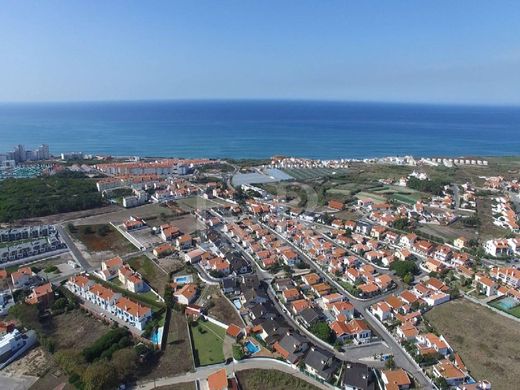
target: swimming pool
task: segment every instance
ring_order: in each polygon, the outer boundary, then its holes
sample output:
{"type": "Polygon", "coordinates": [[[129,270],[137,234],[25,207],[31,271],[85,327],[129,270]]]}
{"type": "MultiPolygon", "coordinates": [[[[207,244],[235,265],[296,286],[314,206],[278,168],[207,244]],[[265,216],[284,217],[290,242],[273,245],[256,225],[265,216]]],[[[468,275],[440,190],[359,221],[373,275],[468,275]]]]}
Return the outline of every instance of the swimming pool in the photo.
{"type": "Polygon", "coordinates": [[[248,340],[245,344],[245,346],[249,353],[252,355],[260,351],[261,349],[259,346],[252,342],[253,341],[248,340]]]}
{"type": "Polygon", "coordinates": [[[183,276],[174,277],[174,282],[180,284],[182,284],[191,283],[193,279],[194,278],[190,275],[181,275],[183,276]]]}
{"type": "Polygon", "coordinates": [[[507,296],[503,298],[498,301],[495,302],[495,305],[502,309],[506,311],[511,309],[519,305],[519,301],[512,297],[507,296]]]}
{"type": "Polygon", "coordinates": [[[233,303],[236,308],[240,310],[242,306],[242,305],[239,299],[235,299],[234,301],[233,299],[233,303]]]}

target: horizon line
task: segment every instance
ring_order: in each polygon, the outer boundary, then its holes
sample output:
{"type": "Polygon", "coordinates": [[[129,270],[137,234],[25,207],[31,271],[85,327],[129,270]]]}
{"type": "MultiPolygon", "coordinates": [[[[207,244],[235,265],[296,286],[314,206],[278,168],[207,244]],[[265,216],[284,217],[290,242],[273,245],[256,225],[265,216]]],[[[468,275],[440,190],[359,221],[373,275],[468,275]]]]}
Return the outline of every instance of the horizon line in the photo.
{"type": "Polygon", "coordinates": [[[96,99],[74,100],[38,100],[16,101],[0,101],[0,105],[30,105],[63,104],[106,104],[129,103],[189,102],[297,102],[320,103],[355,104],[392,105],[440,106],[480,107],[520,108],[520,103],[498,103],[466,102],[405,101],[379,100],[360,100],[344,99],[297,98],[249,98],[245,97],[229,98],[152,98],[120,99],[96,99]]]}

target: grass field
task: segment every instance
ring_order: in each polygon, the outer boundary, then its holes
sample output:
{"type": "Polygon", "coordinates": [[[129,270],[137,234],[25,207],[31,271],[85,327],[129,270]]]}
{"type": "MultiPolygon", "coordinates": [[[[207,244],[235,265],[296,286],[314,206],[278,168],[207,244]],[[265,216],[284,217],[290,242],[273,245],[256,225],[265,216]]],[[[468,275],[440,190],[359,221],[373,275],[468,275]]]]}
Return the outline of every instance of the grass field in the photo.
{"type": "Polygon", "coordinates": [[[395,193],[390,196],[390,199],[393,199],[399,202],[410,204],[415,204],[421,197],[419,193],[395,193]]]}
{"type": "Polygon", "coordinates": [[[486,379],[490,380],[494,389],[514,389],[520,375],[520,342],[520,327],[517,322],[506,318],[482,306],[460,299],[443,304],[428,312],[425,317],[434,327],[439,332],[445,336],[450,344],[459,354],[475,379],[486,379]]]}
{"type": "Polygon", "coordinates": [[[96,252],[111,251],[119,255],[123,255],[137,251],[137,248],[133,245],[113,227],[107,224],[100,224],[98,225],[83,225],[77,226],[75,230],[70,232],[73,236],[84,244],[89,251],[96,252]],[[105,228],[105,234],[100,234],[100,229],[105,228]]]}
{"type": "Polygon", "coordinates": [[[250,370],[245,370],[236,373],[237,378],[240,385],[243,390],[262,390],[264,389],[277,390],[296,389],[301,390],[317,390],[318,388],[301,379],[295,377],[289,374],[274,370],[269,370],[254,369],[250,370]]]}
{"type": "Polygon", "coordinates": [[[127,262],[135,271],[139,272],[155,291],[162,295],[163,294],[165,285],[167,284],[169,280],[168,275],[159,268],[154,262],[144,255],[139,255],[141,256],[134,257],[128,260],[127,262]]]}
{"type": "Polygon", "coordinates": [[[209,322],[204,322],[199,320],[195,325],[190,327],[192,338],[194,354],[194,361],[197,366],[201,366],[219,363],[224,361],[223,344],[225,333],[224,329],[216,325],[209,322]]]}
{"type": "Polygon", "coordinates": [[[386,201],[386,197],[382,195],[371,192],[368,192],[362,191],[354,195],[359,199],[366,198],[370,198],[377,202],[384,202],[386,201]]]}

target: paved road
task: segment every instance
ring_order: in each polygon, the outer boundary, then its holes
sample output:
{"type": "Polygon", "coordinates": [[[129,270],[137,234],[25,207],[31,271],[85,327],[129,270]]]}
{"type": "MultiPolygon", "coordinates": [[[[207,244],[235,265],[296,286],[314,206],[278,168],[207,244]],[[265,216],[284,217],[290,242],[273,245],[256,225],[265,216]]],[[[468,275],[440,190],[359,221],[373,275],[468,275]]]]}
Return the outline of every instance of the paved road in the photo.
{"type": "Polygon", "coordinates": [[[26,390],[30,388],[39,378],[35,376],[21,375],[17,375],[5,373],[0,373],[0,389],[21,390],[26,390]]]}
{"type": "Polygon", "coordinates": [[[93,268],[84,257],[80,250],[77,247],[69,235],[64,228],[60,225],[55,225],[61,237],[71,252],[74,258],[86,272],[93,268]]]}
{"type": "Polygon", "coordinates": [[[205,379],[211,374],[224,367],[226,368],[228,375],[241,371],[251,369],[255,369],[276,370],[290,374],[303,380],[315,386],[324,390],[331,390],[331,386],[322,384],[314,379],[304,374],[298,370],[280,361],[273,359],[251,358],[227,365],[221,364],[197,368],[195,372],[191,372],[176,376],[161,378],[151,381],[140,383],[133,387],[136,389],[147,390],[162,386],[166,386],[181,383],[187,383],[205,379]]]}
{"type": "Polygon", "coordinates": [[[457,184],[452,184],[451,188],[453,192],[454,196],[455,206],[455,210],[458,210],[460,207],[460,192],[459,188],[457,184]]]}

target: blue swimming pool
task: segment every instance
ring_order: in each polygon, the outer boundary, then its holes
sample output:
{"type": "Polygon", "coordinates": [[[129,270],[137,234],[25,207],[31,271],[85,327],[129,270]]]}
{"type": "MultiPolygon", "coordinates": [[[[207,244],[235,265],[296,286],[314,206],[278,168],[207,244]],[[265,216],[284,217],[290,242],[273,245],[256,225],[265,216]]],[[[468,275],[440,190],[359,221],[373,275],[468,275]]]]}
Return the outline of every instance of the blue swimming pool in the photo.
{"type": "Polygon", "coordinates": [[[245,344],[245,346],[249,353],[252,355],[260,351],[261,349],[259,346],[252,342],[253,341],[248,340],[245,344]]]}
{"type": "Polygon", "coordinates": [[[519,301],[512,297],[507,296],[503,298],[496,302],[496,306],[498,306],[502,309],[506,311],[515,307],[519,305],[519,301]]]}
{"type": "Polygon", "coordinates": [[[239,299],[235,299],[234,301],[233,299],[233,303],[236,308],[240,310],[242,306],[242,305],[239,299]]]}
{"type": "Polygon", "coordinates": [[[151,336],[151,340],[154,345],[156,345],[160,344],[159,336],[159,332],[158,331],[154,332],[151,336]]]}
{"type": "Polygon", "coordinates": [[[193,279],[191,275],[184,275],[182,276],[174,277],[174,282],[180,284],[182,284],[191,283],[193,279]]]}

